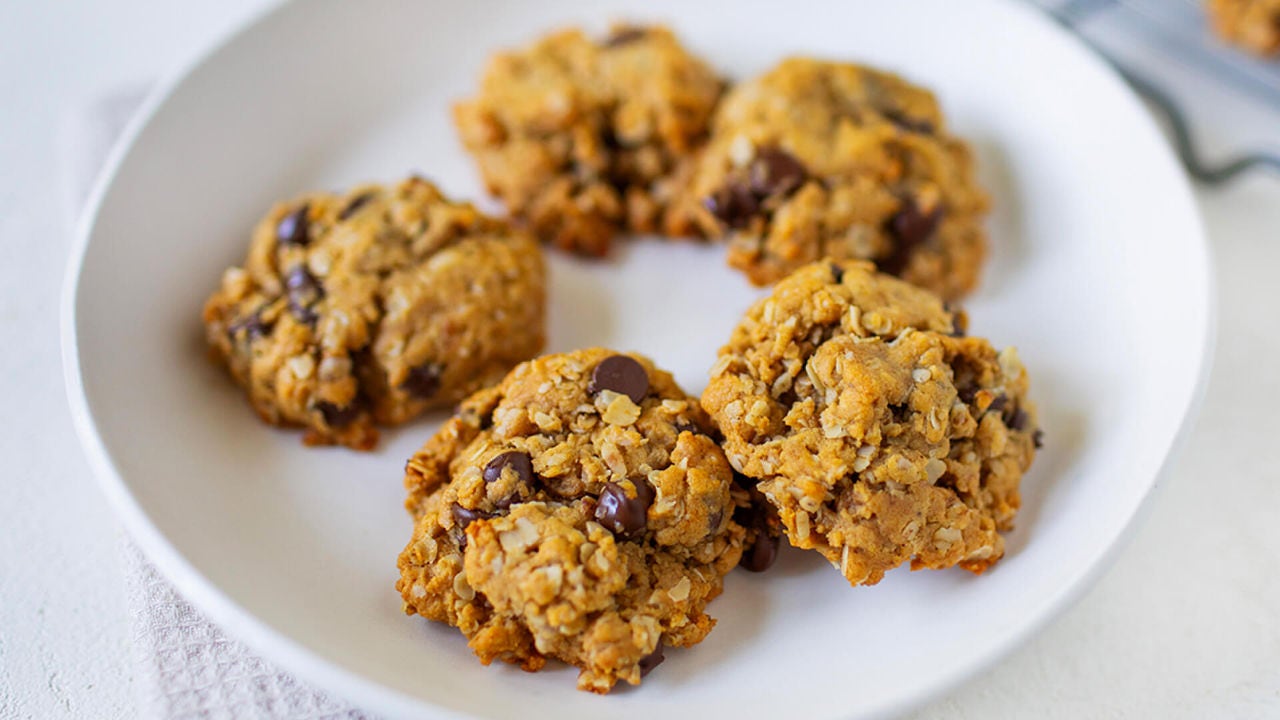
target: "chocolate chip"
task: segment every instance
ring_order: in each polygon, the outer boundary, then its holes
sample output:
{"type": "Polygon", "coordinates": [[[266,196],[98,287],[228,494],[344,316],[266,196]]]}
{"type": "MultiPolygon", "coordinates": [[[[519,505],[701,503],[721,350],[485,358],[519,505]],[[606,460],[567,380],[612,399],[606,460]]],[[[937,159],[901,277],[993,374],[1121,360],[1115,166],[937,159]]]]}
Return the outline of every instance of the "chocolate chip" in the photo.
{"type": "Polygon", "coordinates": [[[643,38],[647,35],[647,31],[643,28],[635,27],[622,27],[613,32],[604,42],[605,48],[613,48],[625,45],[634,42],[643,38]]]}
{"type": "Polygon", "coordinates": [[[360,208],[369,202],[374,197],[374,193],[370,192],[366,192],[357,196],[350,201],[338,215],[338,220],[342,221],[347,219],[357,212],[360,208]]]}
{"type": "Polygon", "coordinates": [[[664,649],[664,643],[660,640],[654,651],[640,660],[638,664],[642,679],[665,660],[664,649]]]}
{"type": "Polygon", "coordinates": [[[640,404],[649,391],[649,379],[644,367],[637,361],[625,355],[615,355],[602,360],[594,370],[588,388],[588,393],[595,394],[606,389],[627,396],[635,403],[640,404]]]}
{"type": "Polygon", "coordinates": [[[324,291],[307,269],[301,265],[296,265],[286,273],[285,282],[288,298],[288,306],[292,314],[301,322],[314,326],[318,317],[312,309],[312,305],[324,298],[324,291]]]}
{"type": "Polygon", "coordinates": [[[808,174],[804,166],[793,156],[778,147],[766,147],[758,150],[755,158],[750,165],[749,173],[751,190],[759,198],[774,196],[784,196],[796,189],[803,183],[808,174]]]}
{"type": "Polygon", "coordinates": [[[936,207],[926,213],[911,198],[903,199],[902,208],[888,221],[887,230],[896,242],[892,253],[886,258],[877,260],[877,264],[882,271],[892,274],[900,274],[905,268],[916,247],[930,238],[937,228],[943,214],[940,207],[936,207]]]}
{"type": "Polygon", "coordinates": [[[833,279],[834,284],[841,284],[844,276],[844,270],[836,263],[833,262],[829,264],[833,279]]]}
{"type": "Polygon", "coordinates": [[[709,532],[714,533],[719,529],[724,517],[723,509],[718,509],[709,517],[709,532]]]}
{"type": "Polygon", "coordinates": [[[305,246],[310,242],[308,223],[309,204],[305,203],[292,212],[285,215],[278,223],[276,229],[276,235],[277,243],[282,245],[305,246]]]}
{"type": "Polygon", "coordinates": [[[759,202],[749,188],[737,182],[731,182],[703,200],[703,207],[727,227],[738,229],[746,227],[750,220],[759,210],[759,202]]]}
{"type": "Polygon", "coordinates": [[[233,339],[240,331],[245,331],[248,339],[252,341],[266,336],[270,334],[272,326],[262,321],[259,308],[249,315],[239,319],[228,326],[227,332],[233,339]]]}
{"type": "Polygon", "coordinates": [[[645,528],[647,521],[647,511],[653,497],[653,491],[644,480],[634,481],[638,495],[634,498],[629,497],[624,489],[616,483],[607,482],[600,495],[594,513],[595,519],[602,525],[616,534],[627,536],[634,535],[645,528]]]}
{"type": "Polygon", "coordinates": [[[744,552],[740,561],[740,566],[751,572],[762,572],[770,568],[777,558],[780,544],[780,538],[769,534],[762,528],[757,531],[751,546],[744,552]]]}
{"type": "Polygon", "coordinates": [[[455,502],[451,507],[451,513],[455,522],[460,528],[464,529],[473,521],[487,517],[487,515],[482,511],[465,508],[455,502]]]}
{"type": "Polygon", "coordinates": [[[987,409],[987,411],[994,412],[1001,412],[1007,405],[1008,399],[1005,395],[1000,394],[993,399],[987,409]]]}
{"type": "Polygon", "coordinates": [[[341,428],[346,426],[356,419],[360,412],[359,404],[354,402],[344,407],[327,401],[316,402],[314,408],[320,412],[324,420],[325,424],[333,428],[341,428]]]}
{"type": "Polygon", "coordinates": [[[677,436],[682,433],[687,432],[698,434],[702,433],[702,430],[694,424],[686,421],[677,421],[674,426],[677,436]]]}
{"type": "Polygon", "coordinates": [[[506,451],[492,458],[486,465],[483,471],[483,478],[486,483],[493,483],[500,479],[504,470],[509,468],[515,474],[517,481],[521,484],[530,484],[534,476],[530,454],[520,451],[506,451]]]}
{"type": "Polygon", "coordinates": [[[420,399],[428,399],[434,396],[440,387],[440,378],[444,367],[436,363],[427,362],[409,370],[405,380],[400,383],[399,388],[405,392],[420,399]]]}
{"type": "Polygon", "coordinates": [[[1013,412],[1011,417],[1005,422],[1010,429],[1017,431],[1021,431],[1025,429],[1029,420],[1029,415],[1023,409],[1019,408],[1013,412]]]}
{"type": "Polygon", "coordinates": [[[1032,436],[1033,443],[1035,448],[1039,449],[1043,447],[1044,433],[1042,429],[1037,428],[1034,432],[1032,436]]]}
{"type": "Polygon", "coordinates": [[[292,292],[304,292],[309,293],[320,290],[317,283],[305,266],[301,265],[296,265],[287,271],[285,278],[285,285],[288,290],[292,292]]]}
{"type": "Polygon", "coordinates": [[[967,318],[963,312],[948,302],[943,302],[943,308],[946,313],[951,316],[952,329],[949,334],[952,337],[965,337],[967,329],[967,318]]]}
{"type": "Polygon", "coordinates": [[[924,134],[933,134],[935,130],[933,123],[929,120],[917,118],[913,118],[897,110],[889,110],[884,112],[884,116],[893,124],[901,129],[910,132],[924,134]]]}

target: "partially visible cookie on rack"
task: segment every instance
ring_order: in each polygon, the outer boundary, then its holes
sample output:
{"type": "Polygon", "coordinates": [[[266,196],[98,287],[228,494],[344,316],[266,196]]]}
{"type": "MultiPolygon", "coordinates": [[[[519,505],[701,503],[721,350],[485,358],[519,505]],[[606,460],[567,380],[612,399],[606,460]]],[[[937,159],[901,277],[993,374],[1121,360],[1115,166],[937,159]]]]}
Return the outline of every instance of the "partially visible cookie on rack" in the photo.
{"type": "Polygon", "coordinates": [[[791,57],[757,78],[738,84],[726,94],[714,116],[709,144],[696,162],[683,204],[672,216],[672,231],[729,238],[729,262],[757,284],[773,283],[799,267],[822,258],[871,260],[882,270],[952,299],[976,287],[988,244],[982,225],[989,199],[976,180],[971,149],[949,131],[933,94],[890,73],[858,65],[791,57]]]}
{"type": "Polygon", "coordinates": [[[689,647],[701,641],[714,627],[706,605],[722,591],[723,577],[739,563],[747,531],[734,520],[750,500],[740,488],[699,404],[645,357],[597,348],[538,358],[517,367],[498,385],[464,400],[455,416],[410,459],[406,467],[407,507],[416,519],[412,538],[398,559],[404,611],[458,627],[482,663],[501,660],[535,671],[554,658],[580,668],[578,688],[604,694],[620,681],[635,685],[663,659],[664,647],[689,647]]]}
{"type": "Polygon", "coordinates": [[[535,235],[560,248],[588,255],[604,255],[615,235],[624,232],[656,232],[664,227],[664,217],[675,200],[686,159],[703,142],[714,107],[724,83],[709,66],[686,50],[669,30],[662,27],[618,26],[607,36],[596,39],[577,29],[549,34],[525,49],[500,53],[489,61],[476,96],[455,105],[454,117],[465,147],[474,156],[485,184],[535,235]]]}
{"type": "Polygon", "coordinates": [[[1209,0],[1207,6],[1214,29],[1225,40],[1259,55],[1272,56],[1280,53],[1280,0],[1209,0]]]}
{"type": "Polygon", "coordinates": [[[377,441],[376,425],[402,423],[430,408],[449,407],[470,393],[501,378],[514,365],[540,352],[544,341],[545,274],[540,246],[528,236],[464,203],[452,202],[427,180],[412,178],[391,186],[363,185],[344,194],[314,193],[275,206],[254,230],[245,263],[228,269],[202,312],[208,343],[215,358],[227,367],[261,418],[271,424],[304,427],[306,444],[339,444],[369,450],[377,441]]]}
{"type": "Polygon", "coordinates": [[[876,584],[888,570],[908,562],[913,569],[958,566],[979,574],[999,560],[1005,551],[1001,532],[1009,529],[1020,503],[1019,484],[1042,440],[1035,409],[1028,397],[1028,377],[1013,347],[997,351],[986,339],[965,336],[966,316],[949,309],[937,296],[877,271],[869,263],[824,261],[807,266],[777,284],[772,293],[749,309],[720,353],[701,401],[722,433],[728,460],[776,510],[791,545],[819,552],[854,585],[876,584]]]}

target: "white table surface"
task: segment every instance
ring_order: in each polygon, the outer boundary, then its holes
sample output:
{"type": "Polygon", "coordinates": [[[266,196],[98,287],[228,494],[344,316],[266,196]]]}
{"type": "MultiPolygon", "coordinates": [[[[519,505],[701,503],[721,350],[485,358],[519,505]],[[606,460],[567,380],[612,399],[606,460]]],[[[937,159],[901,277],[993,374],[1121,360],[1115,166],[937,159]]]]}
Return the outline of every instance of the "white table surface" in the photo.
{"type": "MultiPolygon", "coordinates": [[[[0,261],[0,556],[0,718],[133,717],[135,664],[124,597],[119,527],[95,485],[73,433],[62,386],[57,316],[60,289],[70,240],[59,190],[58,125],[100,94],[151,80],[254,11],[264,0],[11,0],[0,3],[0,261]]],[[[1225,190],[1198,188],[1197,195],[1210,232],[1219,283],[1219,340],[1213,374],[1199,422],[1142,528],[1099,584],[1030,643],[956,692],[919,711],[919,718],[1090,717],[1125,718],[1280,717],[1280,464],[1275,455],[1280,436],[1280,178],[1253,176],[1225,190]]],[[[1280,116],[1233,98],[1137,45],[1126,52],[1178,84],[1198,107],[1196,128],[1211,153],[1248,141],[1280,146],[1280,116]]]]}

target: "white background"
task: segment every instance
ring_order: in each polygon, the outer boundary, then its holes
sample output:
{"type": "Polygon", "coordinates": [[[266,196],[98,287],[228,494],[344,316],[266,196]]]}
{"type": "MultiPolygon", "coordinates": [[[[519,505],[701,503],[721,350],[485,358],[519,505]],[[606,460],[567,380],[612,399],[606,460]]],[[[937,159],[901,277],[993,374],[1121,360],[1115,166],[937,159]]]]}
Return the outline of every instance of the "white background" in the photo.
{"type": "MultiPolygon", "coordinates": [[[[70,237],[63,204],[61,126],[103,94],[146,83],[188,57],[262,4],[262,0],[205,0],[176,3],[159,0],[0,0],[0,392],[0,717],[133,717],[136,713],[130,623],[124,598],[120,533],[81,456],[65,405],[58,348],[57,304],[70,237]]],[[[918,713],[921,718],[1076,717],[1280,717],[1280,422],[1280,178],[1258,176],[1223,190],[1197,190],[1210,233],[1219,283],[1219,341],[1213,374],[1198,427],[1156,499],[1144,526],[1098,586],[1031,643],[957,692],[918,713]]],[[[1181,91],[1196,107],[1197,131],[1212,153],[1255,141],[1280,147],[1280,116],[1235,99],[1154,51],[1131,43],[1127,54],[1181,91]]]]}

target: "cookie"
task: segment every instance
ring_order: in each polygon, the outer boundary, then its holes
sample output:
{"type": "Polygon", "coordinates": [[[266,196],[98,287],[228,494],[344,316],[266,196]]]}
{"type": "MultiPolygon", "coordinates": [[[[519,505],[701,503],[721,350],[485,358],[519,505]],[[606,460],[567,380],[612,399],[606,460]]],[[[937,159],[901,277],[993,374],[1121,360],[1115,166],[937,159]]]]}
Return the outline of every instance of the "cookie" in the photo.
{"type": "Polygon", "coordinates": [[[1207,9],[1215,31],[1225,40],[1260,55],[1269,56],[1280,53],[1280,0],[1208,0],[1207,9]]]}
{"type": "Polygon", "coordinates": [[[872,260],[883,270],[952,299],[975,287],[986,251],[986,238],[982,223],[989,199],[975,181],[971,149],[950,134],[933,94],[894,75],[857,65],[792,57],[756,79],[738,85],[726,94],[713,119],[710,140],[692,172],[684,202],[672,216],[672,232],[729,237],[729,262],[759,285],[772,284],[800,266],[823,258],[872,260]]]}
{"type": "Polygon", "coordinates": [[[913,569],[959,566],[979,574],[1003,556],[1002,532],[1009,529],[1019,504],[1019,484],[1041,441],[1035,409],[1027,399],[1028,377],[1013,347],[997,352],[986,339],[965,336],[966,319],[931,293],[879,272],[865,262],[822,262],[809,265],[777,284],[771,295],[752,306],[720,352],[701,402],[723,433],[725,453],[736,470],[758,482],[756,489],[776,508],[791,545],[819,551],[854,585],[877,583],[886,571],[909,561],[913,569]]]}
{"type": "Polygon", "coordinates": [[[270,424],[306,427],[306,444],[338,444],[369,450],[377,441],[376,424],[399,424],[430,408],[448,407],[477,389],[498,380],[517,363],[538,354],[544,342],[545,273],[539,245],[529,237],[463,203],[450,202],[427,180],[412,178],[393,186],[363,185],[344,195],[315,193],[276,206],[254,229],[246,263],[225,271],[220,288],[206,302],[203,317],[211,353],[229,369],[262,419],[270,424]]]}
{"type": "Polygon", "coordinates": [[[498,386],[480,391],[462,403],[456,415],[409,460],[406,467],[407,507],[416,520],[412,538],[398,560],[404,611],[459,628],[483,664],[498,659],[534,671],[553,658],[580,667],[578,688],[605,694],[618,681],[635,684],[663,658],[664,646],[687,647],[702,641],[715,622],[704,610],[721,591],[723,578],[740,560],[746,531],[733,520],[735,509],[747,503],[699,405],[647,359],[600,348],[542,357],[518,366],[498,386]]]}
{"type": "Polygon", "coordinates": [[[487,66],[477,96],[455,105],[455,120],[465,146],[474,156],[485,183],[536,235],[563,249],[589,255],[604,255],[613,236],[621,231],[655,232],[662,228],[687,157],[705,138],[709,119],[722,89],[722,82],[706,64],[686,51],[667,28],[621,26],[599,41],[575,29],[547,35],[526,49],[498,54],[487,66]]]}

